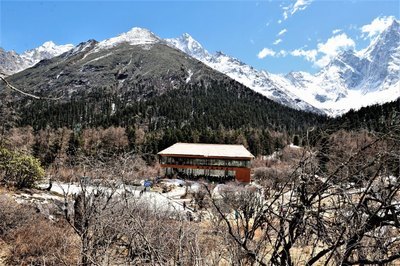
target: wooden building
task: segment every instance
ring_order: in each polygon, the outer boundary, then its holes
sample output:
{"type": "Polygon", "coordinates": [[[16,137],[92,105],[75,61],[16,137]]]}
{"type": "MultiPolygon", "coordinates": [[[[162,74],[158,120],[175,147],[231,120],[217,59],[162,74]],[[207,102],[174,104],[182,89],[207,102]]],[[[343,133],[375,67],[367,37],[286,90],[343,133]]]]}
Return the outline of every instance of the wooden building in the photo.
{"type": "Polygon", "coordinates": [[[167,177],[196,178],[202,177],[213,180],[231,180],[235,179],[241,182],[250,182],[251,159],[255,157],[242,145],[210,144],[177,143],[159,152],[161,167],[165,169],[165,174],[167,177]]]}

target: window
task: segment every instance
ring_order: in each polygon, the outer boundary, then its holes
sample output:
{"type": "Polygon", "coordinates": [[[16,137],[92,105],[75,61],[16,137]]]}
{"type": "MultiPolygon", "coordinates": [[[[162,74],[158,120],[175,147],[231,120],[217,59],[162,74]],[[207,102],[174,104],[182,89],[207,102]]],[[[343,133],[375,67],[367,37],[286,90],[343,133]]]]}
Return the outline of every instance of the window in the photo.
{"type": "Polygon", "coordinates": [[[249,168],[250,166],[250,160],[233,160],[223,159],[195,158],[173,157],[161,157],[160,162],[163,164],[187,165],[211,166],[215,166],[236,167],[245,167],[249,168]]]}

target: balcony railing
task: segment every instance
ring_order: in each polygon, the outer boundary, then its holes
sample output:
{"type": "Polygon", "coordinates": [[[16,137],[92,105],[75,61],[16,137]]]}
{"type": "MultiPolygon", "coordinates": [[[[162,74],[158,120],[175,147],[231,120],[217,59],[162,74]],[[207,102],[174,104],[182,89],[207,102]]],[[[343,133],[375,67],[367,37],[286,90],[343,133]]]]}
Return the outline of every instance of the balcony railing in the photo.
{"type": "Polygon", "coordinates": [[[209,166],[218,166],[233,167],[237,167],[250,168],[250,161],[248,160],[238,160],[216,159],[202,159],[192,158],[172,157],[161,157],[160,162],[161,164],[182,165],[188,165],[209,166]]]}

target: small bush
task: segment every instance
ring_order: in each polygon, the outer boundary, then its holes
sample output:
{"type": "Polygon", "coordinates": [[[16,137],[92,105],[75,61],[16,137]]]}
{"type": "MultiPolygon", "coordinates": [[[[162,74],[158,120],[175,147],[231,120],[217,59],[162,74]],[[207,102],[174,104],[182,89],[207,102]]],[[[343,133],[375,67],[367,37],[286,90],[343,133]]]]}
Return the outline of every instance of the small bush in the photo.
{"type": "Polygon", "coordinates": [[[18,188],[31,188],[35,183],[43,178],[45,173],[43,169],[40,164],[39,160],[29,155],[22,155],[4,148],[0,148],[0,177],[2,181],[9,185],[12,185],[18,188]]]}
{"type": "Polygon", "coordinates": [[[273,188],[275,189],[279,187],[279,185],[283,184],[288,181],[288,179],[290,176],[292,170],[286,167],[280,166],[282,167],[267,168],[269,167],[262,167],[255,169],[254,174],[254,179],[259,183],[269,188],[273,188]]]}

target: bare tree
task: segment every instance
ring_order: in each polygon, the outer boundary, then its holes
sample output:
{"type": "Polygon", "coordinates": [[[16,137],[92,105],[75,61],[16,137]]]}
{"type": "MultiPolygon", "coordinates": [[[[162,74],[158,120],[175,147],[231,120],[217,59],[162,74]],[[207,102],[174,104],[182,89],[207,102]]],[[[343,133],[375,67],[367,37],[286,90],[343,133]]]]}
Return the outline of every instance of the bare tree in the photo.
{"type": "Polygon", "coordinates": [[[73,228],[81,243],[81,265],[112,265],[116,264],[135,265],[139,264],[164,265],[190,265],[194,264],[201,265],[202,260],[201,251],[201,243],[198,232],[185,218],[185,214],[170,210],[166,210],[150,204],[145,196],[141,197],[139,191],[125,183],[119,176],[130,172],[131,165],[129,160],[113,165],[116,167],[104,167],[96,161],[96,168],[89,168],[92,162],[84,160],[80,163],[86,162],[87,172],[83,177],[79,178],[79,192],[72,197],[69,193],[65,192],[65,217],[69,224],[73,228]]]}
{"type": "Polygon", "coordinates": [[[214,219],[215,230],[225,241],[225,246],[229,255],[227,260],[231,263],[236,265],[251,264],[256,263],[262,265],[266,265],[263,258],[266,254],[268,248],[266,244],[268,236],[267,231],[263,230],[266,220],[267,222],[266,207],[261,190],[238,187],[234,187],[224,192],[218,193],[220,197],[216,197],[211,192],[207,186],[205,186],[211,199],[213,209],[212,216],[214,219]]]}
{"type": "MultiPolygon", "coordinates": [[[[390,263],[400,258],[400,226],[399,222],[400,212],[399,176],[400,140],[399,128],[394,126],[387,135],[372,135],[357,144],[355,148],[345,152],[339,150],[333,142],[328,149],[306,150],[297,166],[285,180],[274,187],[268,189],[269,193],[265,199],[260,198],[258,193],[245,190],[228,194],[217,200],[209,193],[216,214],[223,222],[225,230],[221,234],[222,238],[228,236],[226,246],[236,246],[237,252],[231,256],[233,264],[282,265],[295,265],[334,264],[346,265],[367,264],[381,265],[390,263]],[[322,156],[330,163],[321,168],[320,150],[327,153],[322,156]]],[[[325,144],[333,139],[328,135],[325,144]]]]}

